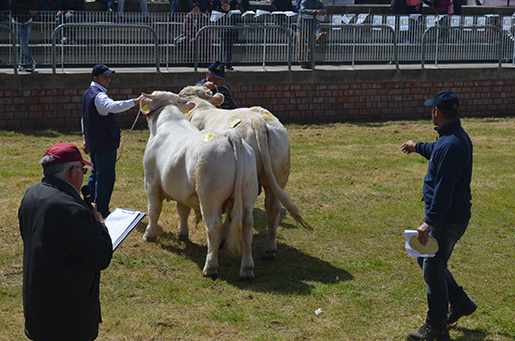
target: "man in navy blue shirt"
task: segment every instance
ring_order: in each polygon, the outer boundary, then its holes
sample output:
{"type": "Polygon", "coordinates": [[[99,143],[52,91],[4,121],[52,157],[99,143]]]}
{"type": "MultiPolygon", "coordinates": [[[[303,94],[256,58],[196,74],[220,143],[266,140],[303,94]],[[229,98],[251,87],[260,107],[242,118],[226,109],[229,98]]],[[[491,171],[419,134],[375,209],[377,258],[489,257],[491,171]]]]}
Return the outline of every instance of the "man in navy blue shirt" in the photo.
{"type": "Polygon", "coordinates": [[[206,74],[206,78],[198,82],[197,82],[195,86],[202,86],[211,90],[212,94],[220,93],[224,95],[224,100],[220,107],[223,109],[233,109],[238,108],[238,106],[232,97],[232,96],[228,87],[222,83],[225,77],[224,69],[224,65],[219,61],[215,61],[209,66],[206,74]]]}
{"type": "Polygon", "coordinates": [[[407,333],[407,340],[449,340],[448,325],[456,322],[460,317],[472,314],[478,307],[467,295],[461,286],[456,283],[447,265],[455,244],[465,232],[470,218],[471,198],[470,184],[472,171],[473,151],[471,140],[462,127],[459,117],[460,104],[456,95],[450,91],[441,91],[432,99],[425,100],[425,106],[432,106],[432,118],[439,136],[437,142],[429,143],[407,141],[401,147],[402,152],[408,154],[416,152],[429,160],[428,170],[424,179],[423,198],[425,205],[425,219],[417,229],[417,238],[422,245],[426,245],[428,241],[428,233],[437,240],[439,248],[434,257],[420,257],[416,260],[422,268],[424,279],[427,285],[427,298],[429,308],[425,323],[418,331],[407,333]]]}
{"type": "Polygon", "coordinates": [[[101,64],[97,64],[92,71],[92,82],[82,98],[82,128],[84,139],[83,150],[90,155],[93,165],[87,185],[91,188],[91,200],[96,203],[98,211],[104,219],[110,214],[109,205],[115,181],[115,170],[117,155],[117,150],[120,144],[120,129],[116,114],[127,111],[139,103],[142,95],[137,98],[119,101],[112,100],[107,94],[107,89],[111,81],[110,74],[116,72],[101,64]]]}

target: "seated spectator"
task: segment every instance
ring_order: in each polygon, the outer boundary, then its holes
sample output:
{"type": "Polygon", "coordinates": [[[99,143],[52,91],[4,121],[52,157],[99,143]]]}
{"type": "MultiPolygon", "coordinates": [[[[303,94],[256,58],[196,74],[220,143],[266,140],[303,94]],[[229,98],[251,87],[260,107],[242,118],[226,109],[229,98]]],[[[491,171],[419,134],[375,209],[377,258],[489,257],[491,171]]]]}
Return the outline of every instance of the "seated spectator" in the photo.
{"type": "MultiPolygon", "coordinates": [[[[191,12],[186,15],[183,23],[182,30],[183,33],[187,38],[189,42],[189,62],[194,61],[195,55],[196,35],[201,28],[209,24],[209,17],[205,14],[201,12],[201,3],[195,2],[192,6],[191,12]]],[[[199,41],[199,53],[200,59],[209,59],[209,52],[211,44],[210,38],[209,31],[203,31],[203,33],[198,37],[199,41]]]]}
{"type": "MultiPolygon", "coordinates": [[[[129,0],[130,3],[139,3],[144,18],[148,18],[149,17],[149,13],[148,9],[147,2],[146,0],[129,0]]],[[[123,17],[124,7],[125,0],[118,0],[118,6],[117,10],[119,18],[123,17]]]]}
{"type": "MultiPolygon", "coordinates": [[[[281,12],[290,11],[294,12],[294,8],[291,0],[272,0],[271,2],[272,12],[280,11],[281,12]]],[[[287,21],[285,15],[276,15],[276,20],[278,25],[286,26],[287,25],[287,21]]]]}
{"type": "MultiPolygon", "coordinates": [[[[173,16],[175,12],[176,13],[180,2],[186,3],[187,7],[187,12],[191,12],[193,4],[193,0],[170,0],[171,6],[171,16],[173,16]]],[[[207,6],[205,0],[197,0],[194,2],[198,2],[201,6],[201,12],[203,12],[207,11],[207,6]]]]}
{"type": "MultiPolygon", "coordinates": [[[[84,0],[60,0],[58,11],[56,17],[56,27],[62,24],[71,23],[75,23],[80,22],[81,15],[78,11],[85,11],[85,4],[84,0]]],[[[69,28],[65,28],[60,31],[60,35],[63,43],[75,44],[76,40],[74,26],[69,28]]]]}
{"type": "Polygon", "coordinates": [[[249,0],[230,0],[231,10],[240,10],[240,11],[242,14],[249,10],[250,7],[249,0]]]}

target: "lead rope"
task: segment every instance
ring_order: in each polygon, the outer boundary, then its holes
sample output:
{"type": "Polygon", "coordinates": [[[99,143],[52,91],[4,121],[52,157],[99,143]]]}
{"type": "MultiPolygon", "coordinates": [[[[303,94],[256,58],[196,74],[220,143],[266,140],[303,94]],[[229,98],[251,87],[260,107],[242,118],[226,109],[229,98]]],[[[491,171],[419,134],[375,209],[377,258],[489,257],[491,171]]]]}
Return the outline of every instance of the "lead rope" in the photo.
{"type": "Polygon", "coordinates": [[[141,110],[142,109],[138,110],[138,114],[135,120],[134,120],[133,124],[128,133],[120,149],[120,154],[117,159],[116,161],[117,163],[120,159],[123,153],[124,146],[128,139],[130,134],[135,126],[136,123],[140,115],[141,110]]]}

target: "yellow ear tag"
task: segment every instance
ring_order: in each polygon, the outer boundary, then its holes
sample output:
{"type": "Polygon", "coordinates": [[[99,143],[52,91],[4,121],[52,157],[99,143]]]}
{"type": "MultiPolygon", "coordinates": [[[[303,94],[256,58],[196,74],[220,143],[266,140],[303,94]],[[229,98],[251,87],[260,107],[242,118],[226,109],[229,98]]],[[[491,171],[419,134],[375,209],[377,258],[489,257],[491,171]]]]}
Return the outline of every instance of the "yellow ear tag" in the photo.
{"type": "Polygon", "coordinates": [[[148,104],[146,104],[141,108],[144,112],[148,112],[148,104]]]}
{"type": "Polygon", "coordinates": [[[263,115],[271,120],[276,120],[276,119],[273,115],[266,113],[263,115]]]}
{"type": "Polygon", "coordinates": [[[188,108],[187,110],[186,108],[183,112],[183,114],[188,114],[189,112],[188,108]]]}
{"type": "Polygon", "coordinates": [[[230,128],[234,128],[239,125],[242,121],[241,119],[235,119],[235,120],[231,122],[230,127],[230,128]]]}
{"type": "Polygon", "coordinates": [[[202,136],[202,141],[204,142],[208,142],[212,140],[215,136],[213,133],[208,133],[202,136]]]}

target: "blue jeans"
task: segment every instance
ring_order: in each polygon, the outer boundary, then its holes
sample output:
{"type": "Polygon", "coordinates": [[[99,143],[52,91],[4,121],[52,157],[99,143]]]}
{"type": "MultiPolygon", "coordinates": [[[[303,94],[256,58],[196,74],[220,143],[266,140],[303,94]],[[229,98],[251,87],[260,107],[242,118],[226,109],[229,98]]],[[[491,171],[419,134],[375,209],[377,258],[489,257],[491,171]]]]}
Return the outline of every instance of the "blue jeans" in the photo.
{"type": "Polygon", "coordinates": [[[96,2],[98,2],[108,6],[108,8],[113,9],[114,9],[115,5],[115,0],[96,0],[96,2]]]}
{"type": "MultiPolygon", "coordinates": [[[[56,26],[58,26],[62,24],[71,23],[76,23],[80,22],[80,15],[79,17],[76,13],[70,12],[67,16],[65,11],[63,11],[61,16],[57,17],[56,18],[56,26]]],[[[66,29],[61,29],[59,33],[61,38],[64,36],[70,39],[75,40],[75,27],[71,27],[66,29]]]]}
{"type": "Polygon", "coordinates": [[[32,21],[25,24],[21,24],[17,22],[13,22],[13,26],[16,33],[17,38],[19,46],[21,51],[20,55],[20,59],[17,65],[30,66],[34,61],[33,55],[32,56],[28,46],[31,32],[32,21]]]}
{"type": "Polygon", "coordinates": [[[95,152],[90,152],[91,161],[94,165],[91,170],[91,174],[88,180],[88,185],[91,190],[91,199],[97,206],[97,211],[105,217],[109,214],[109,204],[114,186],[115,180],[115,169],[117,154],[117,150],[97,153],[95,152]]]}
{"type": "Polygon", "coordinates": [[[447,264],[456,243],[464,235],[469,221],[457,224],[438,224],[432,227],[432,235],[438,242],[439,246],[439,250],[433,258],[425,258],[419,257],[417,260],[423,271],[424,279],[427,285],[427,298],[429,310],[427,314],[426,323],[433,326],[438,327],[446,326],[449,303],[453,306],[458,306],[467,303],[470,299],[465,292],[462,287],[457,284],[447,266],[447,264]]]}

